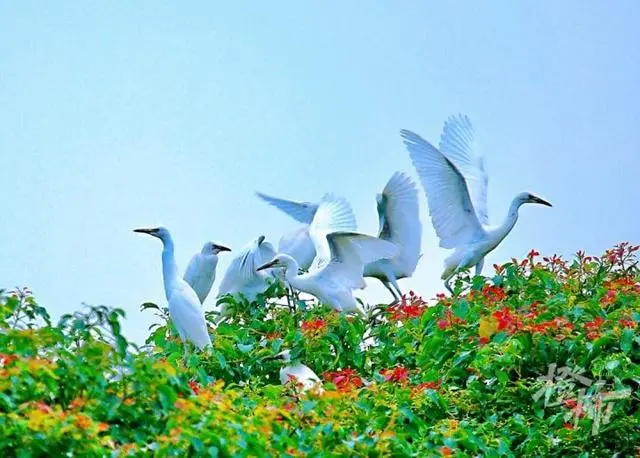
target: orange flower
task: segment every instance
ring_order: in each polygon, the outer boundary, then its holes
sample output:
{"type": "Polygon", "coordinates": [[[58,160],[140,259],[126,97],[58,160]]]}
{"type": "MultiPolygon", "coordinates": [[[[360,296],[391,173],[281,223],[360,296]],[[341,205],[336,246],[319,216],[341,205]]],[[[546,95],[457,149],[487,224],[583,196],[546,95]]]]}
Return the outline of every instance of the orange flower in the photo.
{"type": "Polygon", "coordinates": [[[36,408],[40,411],[44,413],[48,414],[52,413],[52,408],[48,405],[46,403],[40,402],[36,402],[35,405],[36,408]]]}
{"type": "Polygon", "coordinates": [[[441,447],[440,451],[442,455],[442,456],[449,457],[453,455],[453,450],[450,448],[446,446],[442,446],[444,447],[441,447]]]}
{"type": "Polygon", "coordinates": [[[607,292],[600,300],[600,304],[603,306],[607,306],[612,304],[615,303],[617,296],[617,292],[611,289],[607,291],[607,292]]]}
{"type": "Polygon", "coordinates": [[[5,354],[0,353],[0,366],[4,367],[6,366],[17,359],[17,357],[13,355],[5,354]]]}
{"type": "Polygon", "coordinates": [[[109,428],[109,424],[102,422],[101,422],[97,424],[97,428],[98,432],[104,432],[108,430],[109,428]]]}
{"type": "Polygon", "coordinates": [[[91,418],[84,414],[80,413],[76,415],[75,420],[76,426],[81,429],[88,429],[93,423],[91,419],[91,418]]]}
{"type": "Polygon", "coordinates": [[[638,325],[637,324],[634,320],[626,319],[620,319],[619,322],[621,326],[628,328],[634,328],[638,325]]]}
{"type": "Polygon", "coordinates": [[[482,293],[485,299],[492,303],[499,302],[503,301],[506,297],[504,290],[498,286],[492,286],[487,284],[482,288],[482,293]]]}
{"type": "Polygon", "coordinates": [[[195,395],[198,395],[200,393],[201,389],[201,388],[200,384],[196,381],[191,380],[188,383],[192,391],[195,395]]]}

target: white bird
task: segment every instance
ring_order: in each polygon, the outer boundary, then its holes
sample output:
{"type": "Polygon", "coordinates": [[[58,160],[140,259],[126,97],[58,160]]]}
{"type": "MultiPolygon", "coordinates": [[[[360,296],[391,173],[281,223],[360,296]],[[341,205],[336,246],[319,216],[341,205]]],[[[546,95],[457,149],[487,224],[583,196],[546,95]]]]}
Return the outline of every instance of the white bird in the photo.
{"type": "Polygon", "coordinates": [[[168,301],[168,308],[170,316],[184,344],[186,357],[187,351],[186,340],[190,341],[200,350],[212,345],[203,309],[197,295],[188,283],[183,280],[179,275],[175,260],[173,240],[168,230],[162,226],[155,228],[149,228],[135,229],[134,232],[143,233],[159,238],[163,242],[162,261],[163,278],[166,297],[168,301]]]}
{"type": "Polygon", "coordinates": [[[528,192],[519,193],[512,201],[505,221],[499,225],[489,225],[487,207],[487,189],[488,179],[484,166],[484,162],[475,150],[473,129],[468,116],[459,115],[450,117],[445,123],[441,138],[439,150],[418,135],[408,130],[402,130],[401,134],[421,181],[427,197],[432,222],[440,242],[440,247],[455,250],[444,262],[444,271],[441,278],[445,281],[445,286],[452,292],[449,281],[457,272],[475,266],[477,275],[481,274],[485,256],[499,245],[513,228],[518,218],[519,207],[526,203],[536,203],[551,207],[550,203],[528,192]]]}
{"type": "Polygon", "coordinates": [[[194,254],[188,265],[183,278],[193,289],[196,293],[201,303],[203,304],[211,289],[215,279],[219,253],[225,251],[232,251],[224,246],[216,244],[212,242],[206,242],[199,253],[194,254]]]}
{"type": "MultiPolygon", "coordinates": [[[[241,294],[250,302],[255,301],[258,295],[264,293],[272,282],[277,278],[275,273],[258,272],[256,268],[274,257],[276,253],[271,243],[265,241],[265,236],[262,235],[248,243],[235,259],[234,258],[226,271],[218,291],[218,297],[228,294],[235,295],[241,294]]],[[[221,315],[224,315],[224,311],[221,311],[221,315]]]]}
{"type": "Polygon", "coordinates": [[[320,302],[329,306],[339,312],[357,312],[366,317],[365,312],[353,296],[353,290],[366,287],[363,277],[365,264],[385,258],[390,259],[398,254],[398,248],[392,243],[375,237],[353,232],[324,232],[322,222],[330,218],[330,214],[335,208],[331,204],[321,203],[310,227],[310,235],[318,254],[318,268],[307,273],[298,274],[299,266],[296,260],[287,254],[279,253],[269,262],[259,267],[258,271],[275,267],[285,267],[285,279],[291,287],[315,296],[320,302]]]}
{"type": "MultiPolygon", "coordinates": [[[[296,260],[300,268],[308,270],[311,266],[316,256],[316,249],[309,232],[310,226],[318,210],[320,203],[316,204],[308,202],[299,202],[273,197],[257,192],[257,196],[284,212],[299,222],[304,224],[280,238],[278,252],[287,254],[296,260]]],[[[356,231],[356,220],[350,205],[345,199],[329,192],[322,197],[321,202],[335,201],[340,210],[331,214],[332,219],[323,221],[324,226],[327,232],[346,231],[356,231]]]]}
{"type": "Polygon", "coordinates": [[[422,225],[419,218],[418,191],[415,182],[405,174],[400,172],[395,172],[387,183],[382,193],[377,195],[377,208],[379,219],[379,238],[393,243],[399,248],[399,254],[391,259],[381,259],[366,265],[364,269],[364,276],[378,278],[391,293],[396,301],[403,295],[396,280],[409,277],[414,273],[421,254],[422,225]]]}
{"type": "Polygon", "coordinates": [[[303,392],[313,388],[317,388],[319,392],[323,391],[322,386],[322,382],[316,373],[309,367],[301,363],[290,364],[291,362],[291,355],[290,350],[284,350],[273,357],[268,359],[282,359],[286,364],[279,371],[280,380],[282,385],[286,385],[289,383],[300,384],[303,392]]]}

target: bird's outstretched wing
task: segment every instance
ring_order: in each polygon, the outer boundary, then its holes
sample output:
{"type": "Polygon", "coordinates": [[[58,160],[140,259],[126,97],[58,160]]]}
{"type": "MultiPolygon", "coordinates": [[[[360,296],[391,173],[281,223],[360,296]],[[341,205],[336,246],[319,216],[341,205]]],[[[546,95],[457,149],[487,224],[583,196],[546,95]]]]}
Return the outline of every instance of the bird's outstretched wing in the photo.
{"type": "Polygon", "coordinates": [[[436,148],[418,135],[408,130],[401,130],[401,135],[422,183],[429,205],[429,211],[434,228],[440,240],[440,246],[444,248],[451,248],[471,242],[485,234],[484,230],[475,212],[464,177],[453,163],[436,148]]]}
{"type": "Polygon", "coordinates": [[[400,253],[397,259],[405,270],[413,272],[419,260],[421,247],[422,227],[419,216],[418,192],[415,182],[407,175],[401,172],[395,172],[387,183],[380,197],[378,204],[378,211],[381,224],[379,238],[392,242],[399,248],[400,253]]]}
{"type": "Polygon", "coordinates": [[[485,169],[483,157],[479,155],[478,147],[474,137],[474,131],[470,119],[465,115],[452,116],[445,122],[440,141],[440,150],[457,168],[465,179],[474,208],[480,222],[484,225],[488,225],[487,195],[488,181],[488,176],[485,169]]]}
{"type": "Polygon", "coordinates": [[[364,265],[382,259],[390,259],[397,255],[399,251],[396,245],[388,241],[375,237],[354,232],[334,232],[326,235],[331,255],[329,264],[322,270],[322,275],[336,279],[349,288],[361,288],[365,286],[363,275],[364,265]]]}
{"type": "Polygon", "coordinates": [[[327,239],[327,235],[333,232],[356,231],[356,221],[351,207],[347,200],[340,196],[330,193],[323,195],[313,219],[309,227],[309,235],[313,243],[316,253],[316,257],[309,271],[319,268],[331,260],[331,253],[327,239]]]}
{"type": "Polygon", "coordinates": [[[244,259],[249,255],[252,243],[251,242],[241,250],[235,258],[233,258],[227,269],[219,286],[218,291],[218,296],[233,292],[242,282],[241,273],[241,265],[244,259]]]}
{"type": "Polygon", "coordinates": [[[310,224],[312,221],[319,205],[308,202],[299,202],[273,197],[256,191],[256,195],[271,205],[276,207],[301,223],[310,224]]]}

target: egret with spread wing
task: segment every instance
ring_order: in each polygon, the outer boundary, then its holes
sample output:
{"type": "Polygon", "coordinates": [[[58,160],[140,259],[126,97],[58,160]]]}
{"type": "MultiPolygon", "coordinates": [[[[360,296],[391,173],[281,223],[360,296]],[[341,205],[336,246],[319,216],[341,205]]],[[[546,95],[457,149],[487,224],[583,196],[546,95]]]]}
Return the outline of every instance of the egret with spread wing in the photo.
{"type": "Polygon", "coordinates": [[[187,353],[186,340],[192,342],[197,348],[201,350],[208,346],[212,346],[201,302],[191,286],[180,277],[175,261],[173,240],[168,230],[163,227],[144,229],[135,229],[134,232],[143,233],[159,238],[163,242],[162,261],[163,278],[166,297],[168,301],[168,308],[170,316],[185,346],[185,357],[187,353]]]}
{"type": "Polygon", "coordinates": [[[366,317],[364,310],[353,296],[353,290],[364,288],[365,284],[363,277],[364,265],[382,258],[391,259],[399,253],[396,246],[390,242],[374,237],[353,232],[334,232],[326,234],[314,234],[312,229],[312,240],[317,239],[316,249],[323,260],[324,253],[328,254],[326,261],[320,262],[318,268],[302,275],[298,273],[299,267],[297,261],[287,254],[277,254],[274,259],[258,268],[260,270],[277,267],[285,267],[285,278],[291,287],[315,296],[322,303],[328,305],[339,312],[357,312],[366,317]]]}
{"type": "Polygon", "coordinates": [[[183,278],[193,289],[197,295],[201,303],[203,304],[211,289],[215,279],[217,263],[218,263],[218,253],[225,251],[232,251],[224,246],[216,244],[212,242],[206,242],[199,253],[194,254],[188,265],[183,278]]]}
{"type": "Polygon", "coordinates": [[[265,241],[265,236],[261,235],[247,245],[231,263],[227,269],[219,288],[218,297],[228,294],[236,295],[241,294],[251,302],[255,301],[258,295],[264,293],[268,288],[270,283],[276,279],[276,276],[265,272],[261,272],[255,271],[258,267],[275,256],[275,251],[270,243],[265,241]]]}
{"type": "Polygon", "coordinates": [[[404,173],[395,172],[387,183],[382,193],[377,195],[377,207],[380,228],[378,238],[394,243],[398,247],[399,251],[398,255],[391,259],[381,259],[366,265],[364,269],[364,276],[378,278],[391,293],[396,301],[403,295],[396,280],[409,277],[414,273],[421,254],[422,225],[419,218],[418,191],[415,182],[404,173]]]}
{"type": "MultiPolygon", "coordinates": [[[[297,202],[273,197],[257,192],[257,196],[284,212],[302,224],[290,233],[286,234],[281,238],[278,248],[279,253],[287,254],[296,260],[300,268],[308,271],[316,256],[316,249],[310,235],[310,228],[320,205],[308,202],[297,202]]],[[[324,227],[329,231],[356,231],[356,220],[350,205],[344,198],[331,194],[326,194],[322,197],[321,202],[335,201],[335,206],[340,209],[331,214],[332,219],[323,221],[324,227]]]]}
{"type": "Polygon", "coordinates": [[[457,272],[475,266],[477,275],[481,274],[485,256],[499,245],[513,228],[517,220],[519,207],[526,203],[534,203],[551,206],[549,202],[527,192],[520,193],[512,201],[505,221],[499,225],[489,225],[487,207],[487,189],[488,179],[484,166],[484,162],[475,149],[473,128],[467,116],[460,115],[451,117],[445,122],[439,150],[418,135],[408,130],[402,130],[401,134],[421,181],[426,194],[432,223],[440,240],[440,247],[455,250],[445,261],[444,271],[441,277],[450,291],[449,281],[457,272]]]}

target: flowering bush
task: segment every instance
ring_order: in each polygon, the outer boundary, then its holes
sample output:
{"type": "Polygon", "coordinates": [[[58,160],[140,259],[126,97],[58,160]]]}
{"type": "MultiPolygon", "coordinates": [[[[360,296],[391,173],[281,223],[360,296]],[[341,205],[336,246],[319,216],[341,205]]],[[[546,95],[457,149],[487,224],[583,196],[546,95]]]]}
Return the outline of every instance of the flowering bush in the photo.
{"type": "Polygon", "coordinates": [[[182,345],[162,308],[148,303],[142,307],[157,314],[160,322],[152,327],[146,346],[136,347],[120,334],[121,310],[95,306],[61,318],[56,324],[25,288],[0,294],[0,448],[2,456],[339,456],[632,456],[640,440],[638,385],[640,381],[640,277],[636,256],[638,247],[622,244],[597,258],[580,253],[570,262],[556,256],[542,258],[537,252],[496,267],[494,278],[458,276],[454,298],[441,295],[427,302],[412,292],[393,307],[380,306],[369,321],[337,314],[321,307],[279,305],[284,290],[277,284],[255,304],[233,301],[234,316],[214,328],[215,315],[208,312],[215,348],[183,359],[182,345]],[[295,384],[281,385],[278,377],[282,361],[266,358],[288,348],[293,359],[309,365],[324,380],[324,390],[299,391],[295,384]]]}

